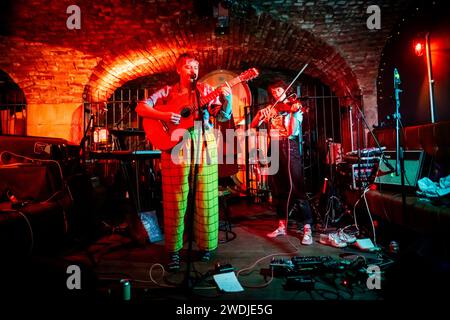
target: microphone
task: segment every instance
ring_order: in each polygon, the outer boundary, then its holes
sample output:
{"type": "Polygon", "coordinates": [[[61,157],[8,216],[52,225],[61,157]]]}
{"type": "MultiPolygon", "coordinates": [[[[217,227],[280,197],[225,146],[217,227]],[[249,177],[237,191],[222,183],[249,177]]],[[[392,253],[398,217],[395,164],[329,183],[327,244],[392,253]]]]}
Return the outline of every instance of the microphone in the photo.
{"type": "Polygon", "coordinates": [[[397,68],[394,68],[394,88],[398,88],[398,85],[401,84],[400,74],[399,73],[397,68]]]}
{"type": "Polygon", "coordinates": [[[197,76],[195,73],[191,73],[190,75],[190,79],[192,80],[196,80],[197,76]]]}

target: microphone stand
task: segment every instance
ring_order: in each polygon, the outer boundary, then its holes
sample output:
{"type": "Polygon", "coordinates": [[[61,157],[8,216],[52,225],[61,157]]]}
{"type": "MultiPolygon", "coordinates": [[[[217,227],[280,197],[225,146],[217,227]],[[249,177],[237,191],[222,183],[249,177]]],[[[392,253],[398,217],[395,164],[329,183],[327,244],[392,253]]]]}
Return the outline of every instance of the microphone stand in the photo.
{"type": "Polygon", "coordinates": [[[338,222],[339,219],[336,219],[336,211],[335,202],[339,203],[339,200],[337,196],[336,190],[334,185],[333,166],[331,147],[331,144],[333,140],[332,138],[327,138],[326,140],[328,159],[329,159],[330,173],[330,177],[328,187],[329,192],[328,197],[329,200],[327,204],[327,208],[330,207],[331,217],[330,219],[330,212],[329,214],[327,210],[326,216],[325,229],[326,230],[328,230],[328,221],[330,220],[332,224],[338,222]]]}
{"type": "Polygon", "coordinates": [[[126,116],[130,114],[132,110],[133,111],[134,111],[136,106],[135,105],[134,106],[135,102],[131,102],[126,113],[114,124],[114,127],[118,127],[116,128],[119,129],[119,124],[123,122],[126,116]]]}
{"type": "MultiPolygon", "coordinates": [[[[194,93],[195,105],[198,113],[198,117],[201,118],[200,133],[198,131],[197,146],[197,151],[195,148],[194,139],[191,143],[191,161],[195,161],[194,166],[194,171],[191,177],[192,181],[192,187],[189,189],[187,215],[188,242],[187,261],[184,282],[184,287],[187,291],[188,294],[191,294],[194,287],[194,283],[190,276],[192,263],[191,258],[194,232],[195,210],[196,206],[195,201],[196,201],[197,183],[199,168],[199,161],[201,161],[202,153],[202,145],[200,144],[204,131],[204,110],[201,108],[200,103],[201,96],[197,86],[197,77],[191,76],[192,84],[192,92],[194,93]]],[[[196,119],[195,109],[194,108],[194,137],[196,133],[195,128],[196,124],[200,119],[196,119]]]]}
{"type": "MultiPolygon", "coordinates": [[[[361,193],[362,188],[363,184],[362,182],[361,167],[361,121],[364,117],[363,113],[359,110],[357,121],[357,135],[356,139],[357,145],[357,149],[358,169],[358,175],[360,178],[357,182],[358,191],[361,193]]],[[[363,129],[363,133],[364,135],[364,131],[363,129]]]]}
{"type": "MultiPolygon", "coordinates": [[[[381,155],[380,157],[383,162],[390,170],[395,171],[395,168],[389,163],[381,146],[377,138],[368,124],[367,120],[366,120],[364,115],[358,105],[356,105],[356,109],[358,113],[359,118],[362,119],[365,126],[367,128],[371,135],[381,155]]],[[[360,158],[360,153],[357,154],[359,154],[358,158],[360,158]]],[[[359,145],[358,147],[358,152],[359,150],[359,145]]],[[[359,136],[359,131],[358,134],[359,136]]]]}
{"type": "MultiPolygon", "coordinates": [[[[139,174],[139,162],[136,157],[134,172],[135,178],[135,187],[133,186],[133,182],[131,177],[133,173],[133,158],[131,161],[127,161],[121,160],[120,163],[123,175],[126,183],[128,187],[128,190],[133,202],[136,216],[139,216],[139,214],[142,210],[140,197],[139,174]]],[[[129,104],[127,112],[112,126],[119,129],[119,124],[123,122],[126,116],[135,110],[137,104],[134,100],[129,104]]],[[[125,145],[125,140],[117,134],[112,134],[113,144],[117,146],[118,150],[122,150],[125,145]]]]}
{"type": "MultiPolygon", "coordinates": [[[[129,104],[128,109],[124,115],[113,125],[113,129],[115,126],[118,130],[120,129],[119,126],[130,113],[135,110],[137,103],[134,101],[133,101],[129,104]]],[[[119,150],[122,150],[123,146],[121,145],[125,145],[124,140],[125,139],[121,139],[118,137],[115,138],[119,150]]]]}
{"type": "Polygon", "coordinates": [[[83,154],[82,161],[84,165],[86,158],[85,153],[85,142],[87,138],[87,134],[89,130],[90,129],[92,128],[94,120],[94,113],[91,112],[89,120],[84,132],[83,136],[80,142],[80,147],[82,151],[82,156],[83,154]]]}
{"type": "Polygon", "coordinates": [[[405,179],[405,175],[403,146],[401,145],[400,130],[400,121],[401,117],[400,110],[400,100],[399,96],[402,91],[399,87],[400,83],[401,85],[400,77],[396,68],[394,70],[394,84],[396,107],[396,111],[394,115],[396,122],[396,158],[395,173],[397,177],[400,173],[401,184],[402,206],[402,217],[405,224],[407,220],[406,211],[406,200],[405,179]]]}

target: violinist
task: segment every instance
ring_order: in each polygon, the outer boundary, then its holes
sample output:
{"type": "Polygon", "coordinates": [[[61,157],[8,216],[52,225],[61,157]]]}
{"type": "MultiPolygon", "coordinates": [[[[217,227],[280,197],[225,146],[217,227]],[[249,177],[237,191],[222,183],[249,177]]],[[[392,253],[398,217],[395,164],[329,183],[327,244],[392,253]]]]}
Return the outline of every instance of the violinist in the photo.
{"type": "Polygon", "coordinates": [[[287,234],[288,220],[296,218],[303,227],[302,245],[310,245],[313,243],[311,223],[312,225],[312,214],[310,206],[306,198],[299,141],[299,137],[301,137],[301,124],[303,120],[303,109],[301,104],[296,97],[285,92],[286,85],[283,80],[275,80],[269,84],[267,91],[275,102],[258,111],[251,124],[252,129],[258,127],[263,123],[268,124],[269,133],[272,139],[279,139],[279,150],[271,150],[272,158],[278,151],[280,167],[277,173],[269,177],[269,181],[270,187],[275,204],[278,218],[278,227],[272,232],[267,234],[268,237],[273,238],[287,234]]]}

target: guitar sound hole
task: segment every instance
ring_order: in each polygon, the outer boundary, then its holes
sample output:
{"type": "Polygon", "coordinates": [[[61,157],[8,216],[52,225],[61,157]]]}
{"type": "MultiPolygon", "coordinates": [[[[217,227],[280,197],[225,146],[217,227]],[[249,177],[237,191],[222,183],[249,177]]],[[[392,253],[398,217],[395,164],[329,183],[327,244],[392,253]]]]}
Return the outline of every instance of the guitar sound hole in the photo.
{"type": "Polygon", "coordinates": [[[186,107],[187,108],[183,108],[180,113],[181,116],[185,118],[189,117],[191,115],[191,111],[190,109],[186,107]]]}

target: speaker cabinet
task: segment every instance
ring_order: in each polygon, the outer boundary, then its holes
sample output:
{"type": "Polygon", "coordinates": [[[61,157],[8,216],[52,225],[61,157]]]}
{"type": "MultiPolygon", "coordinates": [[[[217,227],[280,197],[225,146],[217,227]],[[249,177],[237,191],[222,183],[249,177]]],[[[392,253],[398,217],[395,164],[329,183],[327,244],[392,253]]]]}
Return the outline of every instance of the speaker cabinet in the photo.
{"type": "MultiPolygon", "coordinates": [[[[417,187],[418,180],[422,177],[425,166],[425,154],[423,150],[408,150],[404,152],[405,179],[404,184],[406,187],[413,188],[417,187]]],[[[401,186],[401,176],[399,170],[398,175],[392,170],[388,168],[384,161],[380,159],[377,175],[374,182],[382,185],[401,186]]],[[[394,168],[396,167],[396,151],[385,151],[384,154],[389,164],[394,168]]]]}

